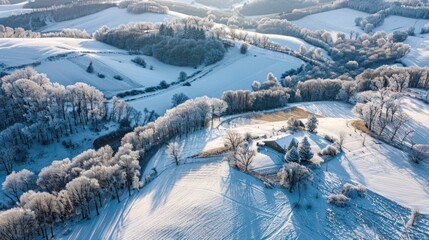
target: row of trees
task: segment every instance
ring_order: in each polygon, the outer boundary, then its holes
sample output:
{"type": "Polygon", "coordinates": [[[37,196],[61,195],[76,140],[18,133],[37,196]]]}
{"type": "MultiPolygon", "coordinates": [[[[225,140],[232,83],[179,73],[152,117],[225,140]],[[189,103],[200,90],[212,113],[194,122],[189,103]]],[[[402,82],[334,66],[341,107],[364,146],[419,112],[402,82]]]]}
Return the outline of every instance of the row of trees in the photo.
{"type": "Polygon", "coordinates": [[[106,200],[114,198],[119,202],[123,191],[127,189],[130,196],[131,190],[140,188],[139,177],[140,177],[139,152],[131,150],[131,144],[125,144],[119,148],[118,152],[114,155],[112,149],[108,146],[102,148],[97,151],[89,150],[82,153],[72,159],[66,159],[59,161],[53,161],[51,165],[43,168],[37,176],[28,170],[24,170],[8,175],[2,185],[4,193],[13,201],[17,202],[18,207],[6,211],[0,214],[0,234],[6,234],[6,239],[23,239],[40,235],[48,239],[53,237],[53,228],[56,223],[65,221],[79,215],[84,219],[91,217],[91,209],[95,209],[96,213],[99,214],[99,210],[106,200]],[[17,227],[12,234],[9,224],[13,224],[16,219],[23,220],[30,217],[31,221],[29,232],[21,231],[17,227]],[[47,232],[48,227],[51,233],[47,232]]]}
{"type": "Polygon", "coordinates": [[[119,7],[126,8],[127,8],[127,12],[129,12],[135,14],[140,14],[148,12],[164,14],[167,14],[169,10],[168,7],[162,5],[156,2],[152,1],[124,1],[119,4],[119,7]]]}

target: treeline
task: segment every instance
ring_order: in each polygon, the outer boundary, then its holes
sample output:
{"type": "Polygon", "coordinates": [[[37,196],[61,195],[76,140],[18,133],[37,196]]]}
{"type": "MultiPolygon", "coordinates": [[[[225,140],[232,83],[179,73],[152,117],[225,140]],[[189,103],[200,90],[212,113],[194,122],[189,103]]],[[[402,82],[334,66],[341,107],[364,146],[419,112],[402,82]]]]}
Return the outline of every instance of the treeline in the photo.
{"type": "Polygon", "coordinates": [[[139,1],[132,0],[128,1],[124,1],[120,2],[118,6],[121,8],[126,8],[127,12],[135,14],[140,14],[148,12],[154,13],[167,14],[169,10],[168,7],[164,6],[159,3],[152,1],[139,1]]]}
{"type": "Polygon", "coordinates": [[[198,20],[193,21],[188,19],[183,22],[175,21],[160,25],[148,23],[132,23],[111,29],[105,26],[96,31],[94,35],[95,39],[120,48],[135,51],[139,51],[147,55],[152,56],[165,63],[180,66],[191,66],[195,67],[201,64],[210,65],[222,59],[226,51],[225,47],[220,40],[212,38],[207,38],[204,27],[196,23],[198,20]]]}
{"type": "Polygon", "coordinates": [[[46,8],[46,9],[58,6],[76,4],[76,3],[83,4],[100,3],[115,2],[112,0],[31,0],[33,1],[28,1],[24,6],[24,8],[33,8],[35,9],[46,8]]]}
{"type": "Polygon", "coordinates": [[[0,238],[5,239],[32,239],[38,236],[48,239],[54,238],[54,225],[70,220],[79,216],[83,219],[89,219],[94,208],[97,215],[105,202],[113,198],[119,202],[125,190],[131,195],[131,190],[140,188],[140,168],[138,158],[140,153],[132,150],[130,144],[125,144],[119,148],[118,152],[114,154],[113,150],[108,146],[102,148],[97,151],[89,150],[82,153],[72,159],[65,159],[57,161],[53,161],[51,165],[43,168],[37,176],[33,173],[25,169],[18,172],[14,172],[7,176],[2,186],[4,192],[12,201],[16,202],[18,206],[0,213],[0,238]]]}
{"type": "Polygon", "coordinates": [[[427,3],[417,1],[390,2],[382,0],[377,0],[373,1],[367,0],[362,1],[358,0],[348,0],[345,6],[350,8],[370,13],[372,14],[364,18],[358,17],[355,21],[357,26],[358,26],[363,30],[368,33],[373,31],[377,27],[382,25],[386,17],[393,15],[412,18],[423,19],[429,19],[429,7],[427,3]]]}
{"type": "Polygon", "coordinates": [[[284,19],[276,19],[264,18],[257,22],[256,32],[271,34],[277,34],[298,37],[296,38],[300,38],[313,45],[321,48],[327,51],[330,49],[329,40],[321,36],[327,32],[323,31],[317,31],[317,32],[295,25],[295,24],[284,19]]]}
{"type": "Polygon", "coordinates": [[[25,29],[37,30],[45,26],[47,21],[54,21],[58,22],[70,20],[75,19],[95,13],[104,10],[117,5],[113,3],[90,3],[86,4],[77,2],[76,4],[71,4],[59,7],[46,9],[41,9],[27,14],[15,15],[0,19],[0,24],[14,28],[21,27],[25,29]]]}
{"type": "Polygon", "coordinates": [[[38,32],[34,32],[30,30],[24,30],[26,29],[20,27],[16,28],[6,27],[0,24],[0,38],[41,38],[56,37],[79,38],[84,38],[89,39],[93,37],[85,31],[83,31],[79,29],[71,29],[67,28],[63,29],[60,31],[56,32],[42,33],[38,32]]]}
{"type": "Polygon", "coordinates": [[[363,34],[359,36],[352,35],[351,38],[347,38],[345,34],[337,33],[337,39],[334,43],[331,33],[324,32],[322,36],[325,42],[330,43],[329,54],[333,61],[328,61],[327,64],[319,65],[306,65],[304,71],[297,71],[291,76],[295,83],[303,80],[321,78],[332,78],[351,79],[363,72],[368,68],[377,68],[385,64],[391,64],[399,62],[402,57],[409,53],[410,46],[399,41],[404,41],[407,37],[407,33],[396,33],[388,34],[381,32],[377,32],[371,35],[363,34]]]}
{"type": "Polygon", "coordinates": [[[110,120],[119,122],[130,117],[133,112],[123,101],[118,101],[114,106],[113,110],[109,113],[104,96],[99,90],[84,83],[78,83],[65,87],[59,84],[50,82],[46,75],[37,73],[32,68],[26,68],[1,78],[0,87],[0,127],[0,142],[4,143],[0,147],[0,162],[8,174],[13,171],[14,163],[27,161],[27,150],[33,143],[48,144],[64,136],[75,133],[80,130],[88,127],[96,131],[100,129],[103,123],[110,120]]]}
{"type": "Polygon", "coordinates": [[[305,1],[297,0],[281,0],[283,1],[275,0],[257,0],[246,3],[239,9],[241,14],[250,16],[253,15],[259,15],[274,14],[284,12],[292,12],[293,10],[308,7],[318,4],[322,1],[316,0],[305,1]]]}

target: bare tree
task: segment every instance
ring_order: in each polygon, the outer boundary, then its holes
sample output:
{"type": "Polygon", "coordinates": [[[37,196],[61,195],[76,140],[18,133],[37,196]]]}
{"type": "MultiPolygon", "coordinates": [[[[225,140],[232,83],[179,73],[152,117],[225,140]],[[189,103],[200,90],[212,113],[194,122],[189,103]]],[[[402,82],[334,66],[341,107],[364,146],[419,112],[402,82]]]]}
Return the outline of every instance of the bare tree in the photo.
{"type": "Polygon", "coordinates": [[[182,152],[178,143],[176,142],[172,142],[167,145],[166,154],[174,161],[176,165],[179,165],[179,162],[181,158],[182,152]]]}
{"type": "Polygon", "coordinates": [[[237,164],[237,166],[244,168],[244,171],[248,172],[250,164],[253,162],[254,158],[256,155],[256,151],[249,143],[245,142],[238,146],[236,151],[234,155],[234,158],[237,164]]]}
{"type": "Polygon", "coordinates": [[[407,118],[405,114],[401,113],[400,113],[394,122],[394,124],[392,128],[392,135],[390,139],[390,142],[393,142],[400,128],[404,125],[408,118],[407,118]]]}
{"type": "Polygon", "coordinates": [[[235,152],[240,144],[244,142],[245,140],[242,135],[235,131],[229,130],[227,130],[225,135],[224,138],[225,145],[235,152]]]}

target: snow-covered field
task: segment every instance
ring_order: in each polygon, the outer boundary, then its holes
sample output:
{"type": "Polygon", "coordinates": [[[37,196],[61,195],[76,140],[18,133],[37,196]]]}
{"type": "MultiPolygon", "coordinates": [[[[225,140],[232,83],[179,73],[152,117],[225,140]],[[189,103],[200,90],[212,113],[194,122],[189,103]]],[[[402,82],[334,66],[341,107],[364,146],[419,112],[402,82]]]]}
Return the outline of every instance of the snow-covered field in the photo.
{"type": "MultiPolygon", "coordinates": [[[[181,70],[190,75],[201,69],[201,73],[196,76],[190,87],[184,86],[175,86],[156,94],[151,93],[129,103],[140,111],[146,108],[162,113],[171,107],[171,98],[173,94],[182,92],[191,97],[206,96],[215,97],[221,97],[223,92],[228,90],[249,89],[254,80],[265,80],[267,73],[271,72],[279,77],[285,71],[292,68],[298,68],[303,62],[296,58],[280,53],[273,52],[252,46],[246,55],[241,55],[237,47],[230,49],[223,60],[213,65],[196,69],[188,67],[176,67],[162,63],[151,57],[143,56],[147,64],[148,68],[143,68],[130,61],[136,56],[129,55],[126,51],[89,39],[47,38],[40,39],[0,39],[0,62],[6,64],[5,68],[40,62],[35,68],[39,72],[47,74],[51,81],[67,85],[77,82],[85,82],[103,91],[108,97],[120,92],[145,87],[156,86],[163,80],[170,82],[176,81],[181,70]],[[86,68],[91,61],[93,62],[95,73],[91,74],[86,72],[86,68]],[[123,77],[122,81],[114,79],[114,74],[123,77]],[[98,77],[96,73],[103,73],[106,77],[102,79],[98,77]],[[149,66],[153,66],[154,70],[150,70],[149,66]]],[[[283,43],[294,48],[299,46],[292,41],[288,41],[283,43]]]]}
{"type": "Polygon", "coordinates": [[[416,34],[419,34],[421,29],[425,24],[429,23],[429,20],[409,18],[400,16],[388,16],[384,21],[382,25],[376,28],[375,31],[380,31],[391,32],[402,29],[407,29],[414,26],[416,34]]]}
{"type": "Polygon", "coordinates": [[[102,26],[105,25],[111,28],[116,27],[122,24],[126,24],[130,22],[152,22],[156,23],[176,18],[180,18],[186,16],[186,15],[171,11],[167,14],[146,13],[140,14],[136,14],[128,13],[126,9],[122,9],[115,7],[114,7],[80,18],[62,22],[52,23],[42,29],[42,32],[59,31],[64,28],[75,28],[87,31],[89,33],[93,33],[102,26]]]}
{"type": "Polygon", "coordinates": [[[171,106],[171,97],[177,93],[184,93],[191,98],[200,96],[221,97],[224,91],[230,90],[251,89],[251,85],[254,80],[262,81],[266,79],[267,73],[271,72],[276,76],[280,77],[281,74],[288,69],[297,68],[304,62],[296,58],[283,54],[269,51],[251,46],[248,53],[244,56],[240,54],[237,48],[230,49],[226,55],[225,59],[213,65],[209,66],[203,71],[208,73],[202,78],[192,82],[190,87],[184,86],[177,86],[155,95],[150,94],[142,97],[128,103],[140,111],[146,108],[155,110],[161,114],[171,106]]]}
{"type": "MultiPolygon", "coordinates": [[[[424,214],[429,214],[429,192],[427,188],[429,178],[423,174],[429,168],[428,164],[414,165],[405,160],[403,152],[367,137],[365,147],[361,144],[362,136],[346,123],[355,118],[350,105],[330,102],[323,102],[315,104],[305,104],[296,106],[326,117],[320,118],[319,134],[327,133],[337,135],[341,130],[347,133],[344,147],[346,152],[317,167],[312,168],[313,180],[301,186],[300,192],[289,193],[281,188],[266,189],[261,181],[231,168],[221,156],[204,159],[187,158],[184,163],[176,167],[164,154],[165,149],[161,148],[149,163],[145,174],[149,173],[152,166],[157,168],[159,176],[132,197],[119,204],[112,201],[105,206],[100,216],[96,217],[89,221],[79,223],[70,229],[56,235],[62,239],[90,239],[96,236],[105,239],[151,239],[155,238],[178,239],[282,239],[286,236],[292,239],[347,239],[351,238],[366,239],[403,238],[407,236],[413,239],[428,239],[429,219],[426,215],[420,215],[417,225],[413,227],[405,227],[411,209],[415,209],[424,214]],[[369,190],[364,198],[352,198],[349,206],[344,209],[327,204],[326,197],[332,193],[340,193],[342,185],[347,182],[361,183],[369,190]]],[[[239,132],[250,132],[255,135],[266,134],[269,139],[275,138],[281,143],[289,135],[278,131],[286,122],[278,122],[246,121],[238,120],[217,129],[200,131],[186,138],[181,142],[187,157],[207,148],[215,148],[222,145],[221,136],[225,129],[233,129],[239,132]]],[[[256,170],[267,166],[278,166],[278,154],[261,148],[253,165],[256,170]]],[[[310,136],[313,149],[323,147],[326,143],[315,136],[310,136]]]]}
{"type": "Polygon", "coordinates": [[[408,66],[416,66],[425,67],[429,65],[429,34],[424,34],[426,35],[416,36],[417,37],[409,36],[408,39],[404,42],[411,46],[411,52],[403,58],[402,57],[402,62],[408,66]]]}
{"type": "Polygon", "coordinates": [[[299,26],[307,28],[314,31],[319,30],[324,30],[328,31],[332,33],[336,33],[341,32],[349,35],[352,31],[361,33],[363,31],[355,25],[355,18],[360,17],[365,17],[369,14],[362,12],[346,8],[342,8],[344,9],[340,9],[314,14],[292,22],[299,26]]]}
{"type": "Polygon", "coordinates": [[[14,15],[18,15],[28,13],[32,11],[32,9],[24,9],[23,6],[24,4],[25,6],[26,2],[24,2],[16,4],[0,5],[0,18],[3,18],[8,17],[14,15]]]}

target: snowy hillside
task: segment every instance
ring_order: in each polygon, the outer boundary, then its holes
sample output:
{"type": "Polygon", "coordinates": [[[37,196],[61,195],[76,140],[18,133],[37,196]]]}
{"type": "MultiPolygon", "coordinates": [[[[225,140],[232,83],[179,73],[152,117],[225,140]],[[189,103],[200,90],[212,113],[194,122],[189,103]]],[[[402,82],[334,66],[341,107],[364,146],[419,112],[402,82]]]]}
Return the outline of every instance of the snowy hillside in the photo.
{"type": "Polygon", "coordinates": [[[14,15],[18,15],[28,13],[32,11],[32,9],[24,9],[23,6],[24,4],[25,6],[26,2],[22,2],[22,3],[6,5],[0,5],[0,18],[3,18],[8,17],[14,15]]]}
{"type": "MultiPolygon", "coordinates": [[[[37,71],[47,74],[51,80],[65,85],[69,85],[78,82],[85,82],[96,87],[109,96],[132,89],[155,86],[163,80],[169,82],[176,81],[181,70],[190,75],[199,70],[203,71],[192,79],[196,80],[189,87],[183,86],[172,88],[158,94],[151,94],[147,97],[131,102],[133,106],[140,110],[147,108],[161,113],[170,108],[172,94],[183,92],[190,97],[205,96],[220,97],[225,90],[249,89],[253,81],[266,79],[267,72],[271,72],[278,76],[288,69],[297,68],[303,64],[301,60],[281,53],[277,53],[255,47],[250,49],[249,53],[245,56],[241,55],[236,47],[229,50],[224,60],[214,65],[194,69],[187,67],[178,67],[165,64],[151,57],[143,56],[148,66],[153,66],[153,70],[141,67],[130,61],[136,56],[129,55],[126,51],[92,40],[86,39],[56,38],[43,38],[41,39],[0,39],[0,51],[1,62],[5,64],[7,68],[40,62],[34,67],[37,71]],[[102,79],[95,74],[90,74],[85,71],[91,60],[94,65],[95,72],[104,74],[106,77],[102,79]],[[113,79],[114,75],[121,75],[124,80],[113,79]],[[62,68],[56,68],[57,64],[61,64],[62,68]],[[238,73],[238,69],[246,70],[238,73]]],[[[282,43],[294,49],[299,47],[293,40],[288,39],[282,43]]]]}
{"type": "Polygon", "coordinates": [[[429,19],[429,3],[422,1],[358,0],[337,1],[313,0],[287,0],[286,10],[277,10],[277,0],[230,0],[220,3],[215,0],[139,1],[101,1],[33,0],[44,8],[23,9],[25,3],[0,5],[0,52],[0,240],[41,239],[95,240],[180,239],[429,239],[429,19]],[[251,11],[273,12],[269,15],[244,16],[247,8],[251,11]],[[295,5],[310,7],[291,9],[295,5]]]}
{"type": "MultiPolygon", "coordinates": [[[[150,168],[156,167],[160,175],[136,195],[123,204],[111,203],[105,207],[99,217],[72,227],[70,232],[61,233],[60,239],[78,239],[95,237],[116,239],[165,238],[207,239],[212,238],[234,238],[283,239],[285,235],[292,238],[321,239],[319,238],[340,239],[359,236],[363,238],[385,238],[390,236],[396,239],[408,235],[420,239],[428,237],[429,218],[421,215],[418,226],[404,231],[404,227],[411,209],[417,209],[422,213],[429,213],[429,196],[426,190],[426,185],[429,179],[420,174],[425,169],[417,169],[408,163],[399,160],[398,156],[404,153],[372,139],[367,139],[367,147],[361,147],[361,136],[353,130],[351,126],[347,127],[346,122],[354,118],[348,105],[325,103],[297,105],[305,109],[327,117],[320,119],[320,133],[324,132],[337,134],[341,131],[346,131],[348,136],[345,145],[345,154],[330,160],[319,168],[313,168],[313,180],[301,188],[301,200],[297,193],[289,193],[280,189],[268,189],[259,181],[230,167],[221,156],[204,159],[188,158],[193,154],[203,149],[217,148],[222,142],[217,140],[223,134],[214,129],[210,135],[198,133],[182,140],[186,159],[182,165],[176,166],[167,160],[162,148],[152,159],[146,174],[151,172],[150,168]],[[330,193],[339,191],[344,182],[357,182],[365,185],[369,190],[364,198],[353,198],[351,206],[345,208],[330,206],[325,199],[330,193]],[[416,173],[423,178],[419,180],[414,178],[416,173]],[[205,148],[201,140],[208,142],[205,148]]],[[[249,132],[254,135],[273,134],[273,129],[279,129],[284,125],[283,121],[269,123],[260,121],[246,123],[238,120],[224,126],[241,132],[249,132]]],[[[264,164],[272,165],[265,159],[276,159],[278,153],[262,148],[254,164],[259,168],[264,164]]],[[[281,140],[286,136],[277,130],[272,137],[281,140]]],[[[313,148],[323,143],[311,136],[313,148]]]]}
{"type": "Polygon", "coordinates": [[[164,21],[176,18],[186,17],[186,15],[170,11],[168,14],[146,13],[140,14],[136,14],[128,13],[126,9],[122,9],[113,7],[88,16],[72,20],[61,22],[55,23],[51,23],[47,26],[40,30],[43,32],[59,31],[65,28],[75,28],[79,29],[84,30],[89,33],[93,33],[102,26],[105,25],[111,28],[124,24],[131,22],[164,22],[164,21]]]}

